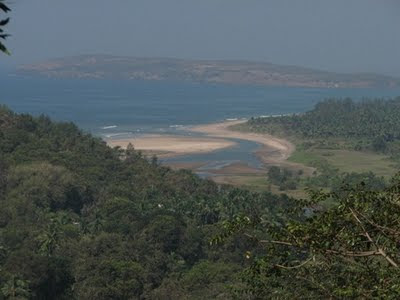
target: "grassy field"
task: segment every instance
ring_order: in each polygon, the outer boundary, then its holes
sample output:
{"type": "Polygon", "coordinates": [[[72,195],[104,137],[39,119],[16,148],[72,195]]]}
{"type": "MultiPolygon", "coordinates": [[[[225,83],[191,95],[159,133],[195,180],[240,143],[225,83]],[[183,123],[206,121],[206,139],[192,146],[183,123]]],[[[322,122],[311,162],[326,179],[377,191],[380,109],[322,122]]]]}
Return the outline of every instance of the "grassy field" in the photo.
{"type": "MultiPolygon", "coordinates": [[[[391,161],[387,156],[380,154],[346,150],[311,149],[307,150],[296,150],[289,159],[289,161],[309,166],[314,166],[318,169],[318,165],[328,165],[338,170],[338,173],[351,172],[359,173],[372,171],[377,175],[389,178],[398,171],[395,162],[391,161]]],[[[281,191],[278,186],[271,184],[268,180],[267,174],[235,173],[228,174],[223,174],[213,177],[213,180],[221,184],[228,184],[254,191],[262,192],[267,191],[278,194],[284,193],[295,198],[303,198],[307,196],[305,188],[304,180],[300,180],[295,190],[289,190],[281,191]]]]}
{"type": "MultiPolygon", "coordinates": [[[[321,164],[328,164],[333,167],[338,169],[339,172],[355,172],[359,173],[364,172],[372,172],[379,176],[389,177],[397,173],[400,169],[398,165],[386,155],[369,152],[365,152],[348,150],[343,150],[348,148],[349,141],[338,138],[331,138],[328,140],[333,147],[338,149],[324,149],[314,148],[303,150],[299,146],[289,159],[289,161],[315,167],[321,164]]],[[[301,145],[308,141],[301,137],[289,136],[285,135],[282,131],[277,130],[276,136],[289,140],[297,146],[301,145]]],[[[246,131],[251,131],[246,124],[241,124],[233,129],[235,130],[246,131]]]]}
{"type": "Polygon", "coordinates": [[[290,161],[307,165],[314,166],[325,161],[330,165],[336,168],[341,172],[358,172],[358,173],[371,171],[375,173],[379,176],[389,177],[395,174],[398,170],[396,163],[392,161],[385,155],[367,152],[344,150],[309,149],[311,150],[301,150],[295,151],[289,159],[290,161]]]}
{"type": "Polygon", "coordinates": [[[228,184],[236,186],[247,189],[251,191],[255,191],[262,192],[269,191],[275,194],[286,194],[293,197],[298,198],[302,198],[306,197],[306,193],[304,188],[300,187],[295,190],[290,190],[280,191],[278,187],[269,183],[267,177],[268,176],[256,175],[225,175],[221,176],[212,177],[214,181],[221,184],[228,184]]]}
{"type": "MultiPolygon", "coordinates": [[[[370,171],[375,173],[376,175],[388,178],[395,174],[398,170],[396,163],[391,160],[385,155],[367,152],[344,150],[311,149],[307,150],[296,150],[289,159],[289,161],[309,166],[315,166],[318,170],[318,165],[328,165],[338,170],[338,173],[351,172],[361,173],[370,171]]],[[[272,184],[268,181],[267,174],[227,174],[214,177],[213,180],[222,184],[229,184],[255,191],[269,191],[278,194],[284,193],[296,198],[303,198],[307,196],[303,179],[299,182],[296,190],[290,190],[280,191],[278,186],[272,184]]]]}

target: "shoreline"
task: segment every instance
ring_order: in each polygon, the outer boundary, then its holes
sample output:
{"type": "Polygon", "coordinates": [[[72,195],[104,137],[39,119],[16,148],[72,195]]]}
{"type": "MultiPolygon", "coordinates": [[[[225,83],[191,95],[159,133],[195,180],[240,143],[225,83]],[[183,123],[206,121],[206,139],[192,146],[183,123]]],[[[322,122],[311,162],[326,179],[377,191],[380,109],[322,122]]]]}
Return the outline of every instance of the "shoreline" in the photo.
{"type": "Polygon", "coordinates": [[[238,145],[233,139],[255,142],[261,147],[253,152],[264,166],[277,165],[285,165],[295,169],[297,164],[286,161],[295,150],[295,146],[287,140],[266,134],[238,131],[230,129],[232,126],[244,123],[248,120],[231,120],[215,123],[199,125],[184,129],[187,132],[200,133],[200,136],[169,135],[155,134],[150,134],[138,137],[119,139],[105,139],[107,144],[112,147],[118,147],[125,148],[131,143],[135,149],[142,151],[146,154],[152,155],[156,155],[160,158],[167,158],[178,157],[184,155],[190,155],[210,153],[216,151],[225,149],[238,145]]]}
{"type": "MultiPolygon", "coordinates": [[[[198,174],[199,176],[208,178],[219,184],[232,184],[236,186],[241,186],[255,188],[261,191],[270,191],[271,185],[268,185],[266,178],[268,170],[271,166],[276,166],[296,172],[302,170],[304,174],[311,175],[315,169],[301,164],[288,161],[288,159],[295,150],[295,145],[287,140],[266,134],[238,131],[231,129],[232,126],[246,122],[247,120],[229,120],[227,121],[201,125],[185,128],[184,130],[189,133],[197,133],[197,136],[175,135],[147,135],[136,138],[114,140],[106,140],[109,146],[115,146],[126,147],[128,143],[132,143],[135,149],[143,151],[146,156],[155,155],[161,159],[178,158],[171,161],[167,160],[161,163],[175,170],[186,169],[198,174]],[[196,160],[195,156],[190,160],[179,160],[180,156],[211,153],[215,151],[222,150],[239,144],[238,140],[249,141],[259,144],[259,147],[248,151],[258,158],[262,166],[250,166],[246,160],[238,160],[231,163],[220,168],[208,167],[212,160],[208,161],[196,160]]],[[[276,187],[272,187],[277,191],[274,192],[280,193],[276,187]]]]}
{"type": "Polygon", "coordinates": [[[112,147],[117,147],[126,148],[129,144],[133,145],[134,149],[139,150],[152,155],[156,155],[160,158],[165,158],[176,157],[184,155],[188,155],[208,153],[232,147],[238,144],[232,140],[213,137],[193,137],[174,135],[145,135],[137,138],[113,139],[107,139],[105,140],[108,145],[112,147]]]}
{"type": "Polygon", "coordinates": [[[263,164],[270,165],[288,163],[287,160],[295,150],[295,145],[286,140],[272,136],[273,135],[236,131],[231,129],[229,127],[247,122],[247,120],[236,120],[234,121],[227,121],[218,123],[208,124],[196,126],[191,128],[190,131],[198,133],[203,133],[206,137],[229,138],[233,138],[255,142],[261,145],[261,148],[254,152],[263,164]]]}

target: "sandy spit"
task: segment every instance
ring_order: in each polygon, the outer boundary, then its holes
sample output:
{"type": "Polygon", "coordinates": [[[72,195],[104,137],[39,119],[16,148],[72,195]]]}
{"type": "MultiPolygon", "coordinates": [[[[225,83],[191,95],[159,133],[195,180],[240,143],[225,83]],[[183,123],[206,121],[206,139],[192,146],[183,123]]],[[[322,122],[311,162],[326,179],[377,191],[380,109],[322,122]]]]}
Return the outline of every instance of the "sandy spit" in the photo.
{"type": "Polygon", "coordinates": [[[107,144],[113,147],[118,146],[122,148],[126,148],[130,142],[137,150],[157,152],[159,157],[167,157],[190,154],[210,152],[234,146],[236,143],[232,141],[219,138],[203,137],[170,136],[164,135],[147,135],[142,137],[125,139],[118,139],[106,140],[107,144]]]}
{"type": "Polygon", "coordinates": [[[261,134],[245,132],[235,131],[230,129],[231,126],[240,124],[246,122],[246,120],[238,120],[234,121],[230,121],[219,123],[202,125],[191,128],[191,131],[202,133],[210,137],[230,138],[234,138],[256,142],[264,146],[256,153],[261,160],[266,164],[279,164],[286,161],[295,150],[295,146],[289,141],[266,134],[261,134]]]}

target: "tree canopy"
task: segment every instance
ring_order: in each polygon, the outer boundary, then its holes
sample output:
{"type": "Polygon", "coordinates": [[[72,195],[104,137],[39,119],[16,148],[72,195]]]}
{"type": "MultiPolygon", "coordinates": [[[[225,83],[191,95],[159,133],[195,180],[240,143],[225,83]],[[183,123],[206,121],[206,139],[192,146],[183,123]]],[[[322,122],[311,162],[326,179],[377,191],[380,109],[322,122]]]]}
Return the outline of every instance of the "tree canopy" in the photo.
{"type": "MultiPolygon", "coordinates": [[[[396,176],[390,186],[371,186],[367,181],[361,186],[353,175],[348,185],[329,192],[312,192],[307,200],[297,200],[268,193],[254,193],[226,186],[219,186],[208,180],[201,179],[188,171],[172,171],[130,147],[126,150],[109,148],[104,142],[80,130],[72,123],[55,123],[45,116],[18,115],[3,106],[0,110],[0,249],[0,295],[7,299],[111,299],[135,299],[139,298],[168,299],[240,298],[245,299],[285,298],[398,298],[400,293],[399,216],[400,181],[396,176]]],[[[279,176],[290,176],[277,169],[279,176]]]]}
{"type": "MultiPolygon", "coordinates": [[[[400,225],[399,221],[400,209],[400,177],[396,176],[390,187],[383,190],[369,190],[364,184],[344,187],[338,192],[313,192],[307,201],[299,201],[286,212],[283,222],[272,221],[268,219],[244,217],[225,222],[222,234],[214,239],[215,244],[232,235],[244,236],[257,245],[263,247],[263,252],[254,252],[254,262],[242,275],[246,288],[239,290],[240,293],[257,299],[274,298],[284,299],[289,298],[342,299],[346,298],[379,299],[396,299],[400,297],[400,225]],[[335,204],[329,209],[320,210],[320,204],[325,201],[329,201],[335,204]]],[[[253,256],[249,249],[247,257],[253,256]]]]}
{"type": "MultiPolygon", "coordinates": [[[[247,124],[248,128],[253,131],[296,136],[310,140],[319,140],[320,144],[328,145],[330,140],[337,138],[352,142],[352,146],[357,150],[369,150],[397,155],[399,147],[400,137],[400,97],[387,100],[382,99],[366,100],[356,102],[350,99],[330,99],[320,102],[310,111],[303,114],[297,114],[277,117],[253,118],[247,124]]],[[[336,139],[331,143],[337,143],[336,139]]]]}
{"type": "Polygon", "coordinates": [[[259,194],[225,186],[218,186],[211,181],[202,179],[186,170],[174,171],[157,163],[130,147],[126,150],[109,148],[103,141],[80,130],[72,123],[55,123],[45,116],[34,117],[16,114],[4,107],[0,107],[0,292],[8,299],[17,294],[19,298],[46,299],[127,299],[144,298],[165,299],[164,294],[171,294],[171,299],[182,298],[199,299],[220,297],[230,299],[229,284],[237,286],[241,283],[237,275],[243,264],[243,254],[249,243],[241,238],[231,240],[226,246],[214,248],[207,243],[218,230],[218,223],[239,214],[272,216],[292,201],[289,197],[273,195],[269,193],[259,194]]]}

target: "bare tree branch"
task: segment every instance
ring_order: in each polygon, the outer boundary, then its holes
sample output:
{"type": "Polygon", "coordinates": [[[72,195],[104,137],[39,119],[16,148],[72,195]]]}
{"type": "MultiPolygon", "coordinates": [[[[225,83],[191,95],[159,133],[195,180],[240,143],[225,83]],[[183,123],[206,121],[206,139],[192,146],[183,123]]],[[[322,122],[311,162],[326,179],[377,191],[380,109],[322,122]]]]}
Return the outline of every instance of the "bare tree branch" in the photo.
{"type": "Polygon", "coordinates": [[[367,238],[374,246],[377,250],[377,254],[378,253],[384,257],[390,264],[396,268],[398,268],[398,264],[391,259],[385,252],[382,248],[377,245],[377,244],[371,237],[365,228],[363,224],[356,214],[353,209],[350,208],[350,210],[353,216],[356,220],[362,229],[364,233],[367,238]]]}

